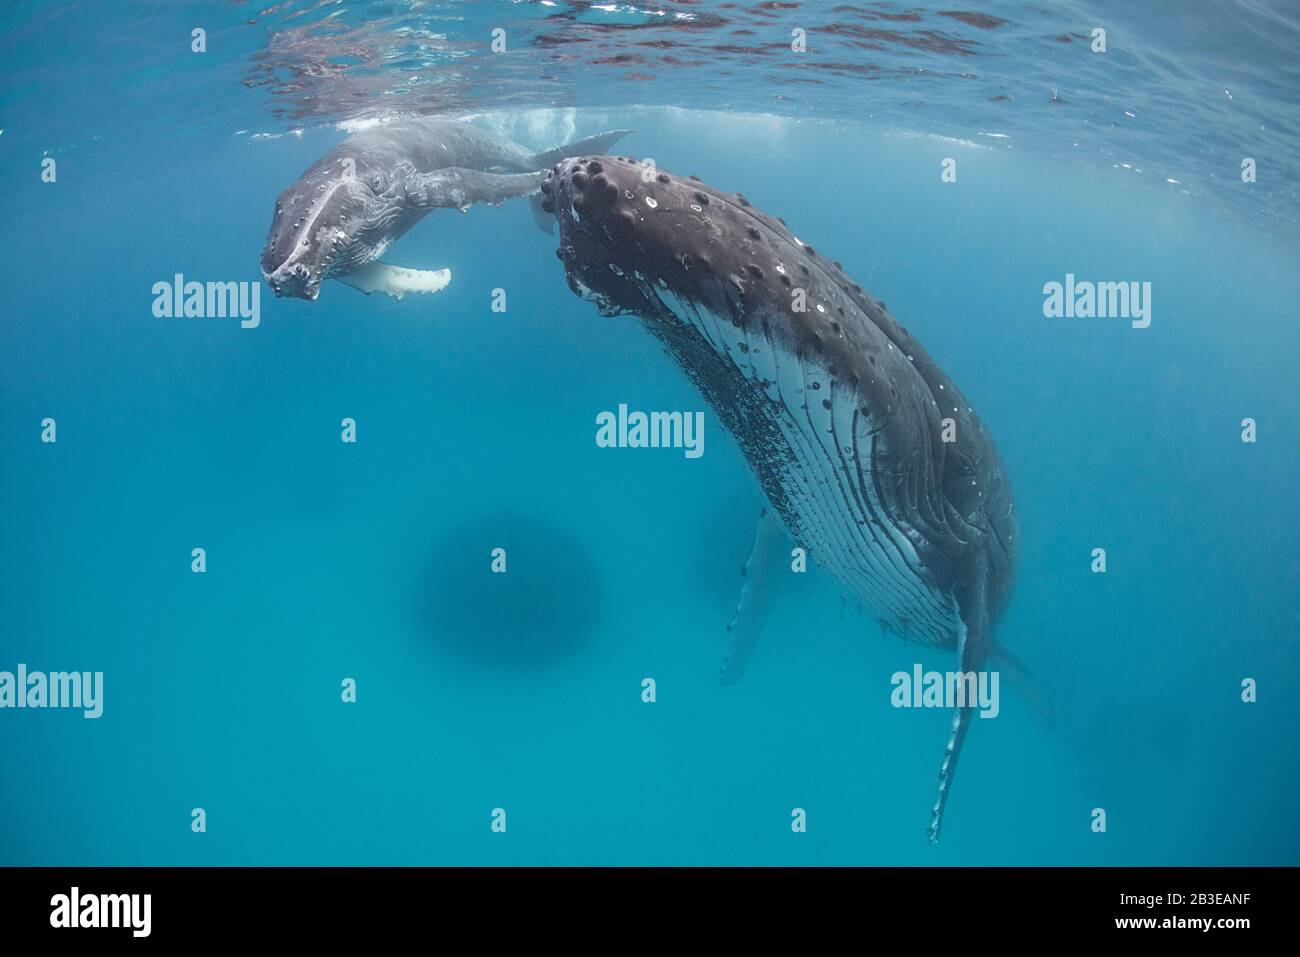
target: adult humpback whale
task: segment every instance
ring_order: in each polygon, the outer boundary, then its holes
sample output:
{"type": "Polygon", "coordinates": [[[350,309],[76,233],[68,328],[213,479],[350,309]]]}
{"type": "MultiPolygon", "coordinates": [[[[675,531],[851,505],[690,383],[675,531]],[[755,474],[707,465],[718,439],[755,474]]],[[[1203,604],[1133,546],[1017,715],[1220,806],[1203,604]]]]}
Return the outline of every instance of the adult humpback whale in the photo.
{"type": "Polygon", "coordinates": [[[434,208],[456,208],[463,211],[476,203],[500,204],[504,199],[535,193],[547,167],[564,157],[606,149],[630,130],[611,131],[539,154],[467,123],[434,118],[416,118],[387,123],[357,133],[328,152],[280,195],[261,259],[263,276],[277,295],[316,300],[322,281],[334,277],[367,293],[382,292],[400,298],[407,292],[437,292],[450,282],[450,270],[422,271],[396,267],[377,261],[386,248],[434,208]]]}
{"type": "MultiPolygon", "coordinates": [[[[616,156],[559,161],[541,187],[544,207],[559,221],[561,258],[571,288],[606,315],[637,314],[694,383],[742,449],[778,522],[857,602],[875,611],[883,626],[911,640],[958,651],[961,671],[982,672],[995,652],[991,631],[1008,600],[1016,568],[1017,526],[1010,485],[992,441],[968,401],[901,324],[832,262],[741,197],[616,156]]],[[[974,707],[956,708],[928,833],[937,842],[951,783],[974,707]]],[[[743,668],[749,637],[734,635],[723,680],[743,668]]],[[[755,555],[774,553],[772,528],[756,536],[755,555]]],[[[735,624],[745,627],[745,602],[735,624]]]]}

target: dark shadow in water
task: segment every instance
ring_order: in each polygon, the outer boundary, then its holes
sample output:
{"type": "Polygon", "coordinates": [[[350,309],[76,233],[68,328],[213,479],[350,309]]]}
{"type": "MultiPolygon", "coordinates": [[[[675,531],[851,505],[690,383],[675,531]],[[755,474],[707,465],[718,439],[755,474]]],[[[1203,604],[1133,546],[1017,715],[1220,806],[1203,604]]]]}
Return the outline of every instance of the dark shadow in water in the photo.
{"type": "Polygon", "coordinates": [[[482,667],[504,670],[529,671],[547,668],[583,650],[600,621],[602,582],[597,566],[585,548],[564,529],[526,514],[505,510],[477,515],[446,530],[436,541],[419,586],[420,629],[438,649],[482,667]],[[494,573],[491,569],[493,548],[506,549],[506,573],[494,573]]]}

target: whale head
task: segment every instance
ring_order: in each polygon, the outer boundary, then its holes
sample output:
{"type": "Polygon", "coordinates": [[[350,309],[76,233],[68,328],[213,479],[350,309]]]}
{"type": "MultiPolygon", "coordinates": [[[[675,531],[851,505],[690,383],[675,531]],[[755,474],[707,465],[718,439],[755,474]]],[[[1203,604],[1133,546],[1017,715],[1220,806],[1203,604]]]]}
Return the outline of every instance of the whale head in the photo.
{"type": "Polygon", "coordinates": [[[263,277],[277,296],[315,300],[324,279],[350,272],[378,258],[383,246],[370,243],[366,238],[378,198],[369,179],[357,175],[351,166],[340,169],[336,162],[326,166],[315,167],[280,194],[266,242],[261,255],[263,277]]]}
{"type": "Polygon", "coordinates": [[[799,355],[814,354],[823,363],[843,371],[847,381],[866,356],[886,350],[888,334],[874,319],[888,315],[834,264],[797,238],[781,220],[761,212],[740,194],[723,192],[693,177],[681,176],[641,164],[629,157],[568,158],[555,165],[542,185],[543,207],[559,221],[560,244],[556,255],[563,261],[570,288],[606,314],[636,313],[654,330],[686,312],[711,314],[727,327],[721,339],[708,339],[716,349],[727,351],[731,328],[757,334],[771,345],[799,355]]]}
{"type": "Polygon", "coordinates": [[[606,314],[635,313],[647,318],[656,312],[655,301],[663,291],[703,303],[713,310],[730,312],[726,302],[752,284],[754,278],[746,268],[745,251],[732,241],[733,235],[744,236],[743,229],[728,220],[729,197],[693,179],[671,175],[637,163],[632,157],[572,157],[554,165],[542,185],[542,208],[559,220],[560,246],[557,255],[564,264],[570,288],[606,314]]]}

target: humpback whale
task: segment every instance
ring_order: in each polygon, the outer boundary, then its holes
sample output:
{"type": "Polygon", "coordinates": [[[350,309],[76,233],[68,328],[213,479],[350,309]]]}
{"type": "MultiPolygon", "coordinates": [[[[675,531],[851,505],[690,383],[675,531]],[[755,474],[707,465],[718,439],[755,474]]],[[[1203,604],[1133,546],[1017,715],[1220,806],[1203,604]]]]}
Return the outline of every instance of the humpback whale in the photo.
{"type": "Polygon", "coordinates": [[[356,133],[328,152],[280,194],[261,258],[262,274],[276,295],[316,300],[322,281],[334,277],[367,293],[382,292],[400,299],[407,292],[437,292],[450,282],[450,270],[407,270],[378,261],[385,249],[434,208],[454,208],[464,211],[476,203],[500,204],[507,198],[535,193],[547,167],[564,157],[606,149],[630,130],[611,131],[539,154],[464,122],[424,117],[391,122],[356,133]]]}
{"type": "MultiPolygon", "coordinates": [[[[569,287],[605,315],[637,315],[703,396],[742,450],[767,502],[750,564],[782,551],[782,530],[834,577],[847,596],[876,615],[882,626],[912,641],[957,651],[962,672],[981,672],[998,653],[992,632],[1009,599],[1017,566],[1017,522],[1011,487],[991,437],[967,399],[907,330],[834,262],[740,196],[618,156],[568,158],[555,164],[541,187],[543,208],[559,221],[559,249],[569,287]]],[[[931,842],[937,842],[956,766],[975,709],[971,702],[955,709],[928,829],[931,842]]],[[[754,633],[748,595],[738,612],[722,678],[730,684],[743,669],[754,633]]],[[[747,592],[757,579],[747,565],[747,592]]]]}

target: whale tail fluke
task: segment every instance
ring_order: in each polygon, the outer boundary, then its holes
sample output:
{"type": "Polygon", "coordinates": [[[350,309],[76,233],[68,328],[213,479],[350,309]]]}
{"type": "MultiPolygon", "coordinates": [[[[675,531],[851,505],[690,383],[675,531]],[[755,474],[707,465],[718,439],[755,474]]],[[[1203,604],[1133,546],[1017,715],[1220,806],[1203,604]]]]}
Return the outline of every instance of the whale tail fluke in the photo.
{"type": "Polygon", "coordinates": [[[536,154],[532,157],[531,164],[535,169],[544,169],[552,166],[565,158],[584,155],[601,155],[606,153],[613,144],[634,131],[626,129],[608,131],[547,150],[536,154]]]}

